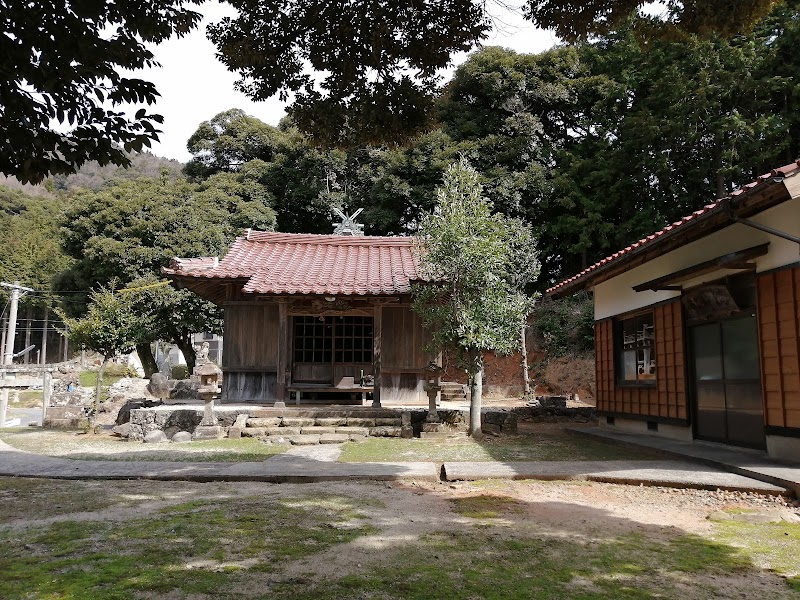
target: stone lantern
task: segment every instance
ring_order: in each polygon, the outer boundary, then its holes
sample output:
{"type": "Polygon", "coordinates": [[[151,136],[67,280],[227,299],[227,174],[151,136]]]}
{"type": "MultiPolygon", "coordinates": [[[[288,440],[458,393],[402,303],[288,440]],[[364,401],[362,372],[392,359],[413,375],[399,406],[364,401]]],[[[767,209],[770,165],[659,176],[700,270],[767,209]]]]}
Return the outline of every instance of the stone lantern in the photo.
{"type": "Polygon", "coordinates": [[[222,427],[218,425],[213,413],[214,405],[214,397],[220,393],[221,389],[220,385],[222,378],[222,372],[218,366],[210,361],[195,369],[195,375],[199,376],[200,382],[198,394],[204,403],[204,414],[201,423],[195,430],[193,435],[193,439],[217,439],[224,436],[224,432],[222,427]]]}
{"type": "Polygon", "coordinates": [[[431,361],[425,369],[425,377],[424,388],[427,393],[429,400],[429,405],[428,414],[426,420],[427,423],[439,423],[441,422],[437,412],[437,398],[441,388],[441,376],[444,368],[431,361]]]}

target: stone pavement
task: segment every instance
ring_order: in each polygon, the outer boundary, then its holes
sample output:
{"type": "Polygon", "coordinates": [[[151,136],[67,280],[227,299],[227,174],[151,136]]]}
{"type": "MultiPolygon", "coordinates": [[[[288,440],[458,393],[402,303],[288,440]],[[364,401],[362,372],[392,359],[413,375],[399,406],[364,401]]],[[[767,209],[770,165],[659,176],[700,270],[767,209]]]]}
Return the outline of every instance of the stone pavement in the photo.
{"type": "Polygon", "coordinates": [[[589,436],[630,447],[646,448],[668,456],[691,460],[711,467],[784,488],[793,491],[796,496],[800,497],[800,463],[793,463],[771,459],[763,452],[700,441],[681,441],[657,436],[623,432],[603,427],[567,428],[572,433],[589,436]]]}
{"type": "Polygon", "coordinates": [[[197,462],[107,461],[74,460],[44,456],[20,451],[0,441],[0,476],[10,476],[67,479],[151,479],[155,480],[300,482],[377,480],[381,481],[404,480],[452,481],[497,478],[554,480],[576,479],[633,484],[746,491],[777,495],[787,493],[786,488],[717,469],[677,460],[649,461],[557,461],[535,462],[448,462],[443,465],[427,462],[367,463],[336,463],[341,448],[335,445],[325,446],[294,447],[285,453],[259,462],[197,462]]]}

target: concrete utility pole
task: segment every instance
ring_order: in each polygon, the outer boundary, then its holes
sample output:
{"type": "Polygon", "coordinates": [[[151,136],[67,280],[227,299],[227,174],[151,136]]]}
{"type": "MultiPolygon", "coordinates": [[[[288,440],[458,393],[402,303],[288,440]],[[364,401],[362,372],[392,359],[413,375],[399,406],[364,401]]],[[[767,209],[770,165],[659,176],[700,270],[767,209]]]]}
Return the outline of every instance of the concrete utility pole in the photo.
{"type": "MultiPolygon", "coordinates": [[[[11,289],[10,308],[8,323],[8,328],[2,363],[4,366],[12,364],[14,353],[17,314],[18,310],[18,301],[21,296],[20,292],[30,292],[35,291],[30,288],[21,286],[19,282],[15,282],[14,284],[0,283],[0,286],[9,288],[11,289]]],[[[4,384],[0,392],[0,427],[5,427],[8,403],[8,388],[4,384]]],[[[7,373],[4,378],[9,376],[7,373]]]]}

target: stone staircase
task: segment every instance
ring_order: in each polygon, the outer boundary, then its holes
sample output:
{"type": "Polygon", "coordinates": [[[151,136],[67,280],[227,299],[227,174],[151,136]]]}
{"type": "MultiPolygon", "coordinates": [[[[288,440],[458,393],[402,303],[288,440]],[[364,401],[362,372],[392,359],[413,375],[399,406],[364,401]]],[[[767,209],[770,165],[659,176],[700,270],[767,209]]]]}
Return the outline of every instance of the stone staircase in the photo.
{"type": "Polygon", "coordinates": [[[248,414],[239,414],[234,425],[228,429],[228,437],[253,437],[279,443],[288,442],[294,445],[329,444],[363,440],[370,436],[375,437],[413,437],[410,421],[404,425],[404,419],[398,411],[365,408],[351,409],[308,408],[304,409],[254,409],[248,414]]]}
{"type": "Polygon", "coordinates": [[[466,402],[466,386],[456,382],[441,382],[441,400],[447,402],[466,402]]]}

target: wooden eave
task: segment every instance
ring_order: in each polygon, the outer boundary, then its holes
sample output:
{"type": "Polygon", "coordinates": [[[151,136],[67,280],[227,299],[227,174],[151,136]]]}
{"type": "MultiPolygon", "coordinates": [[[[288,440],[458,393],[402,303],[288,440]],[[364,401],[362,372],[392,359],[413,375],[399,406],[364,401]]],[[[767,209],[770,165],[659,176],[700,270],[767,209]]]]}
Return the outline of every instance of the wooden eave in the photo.
{"type": "Polygon", "coordinates": [[[172,282],[174,287],[178,289],[187,289],[201,297],[217,305],[221,306],[228,298],[231,292],[231,287],[236,287],[240,288],[247,282],[249,278],[214,278],[199,276],[176,274],[168,274],[167,276],[172,282]]]}
{"type": "MultiPolygon", "coordinates": [[[[682,226],[678,226],[650,242],[646,242],[615,259],[549,293],[547,297],[556,299],[571,295],[583,289],[587,289],[637,267],[674,250],[734,224],[729,214],[727,205],[722,202],[718,206],[682,226]]],[[[752,192],[739,195],[730,204],[738,217],[748,218],[793,198],[781,178],[771,178],[752,192]]]]}
{"type": "Polygon", "coordinates": [[[658,291],[662,290],[677,291],[683,290],[680,283],[708,273],[720,270],[750,270],[755,271],[756,265],[752,259],[765,255],[768,251],[769,243],[760,245],[723,255],[674,272],[632,287],[635,292],[648,291],[658,291]]]}

